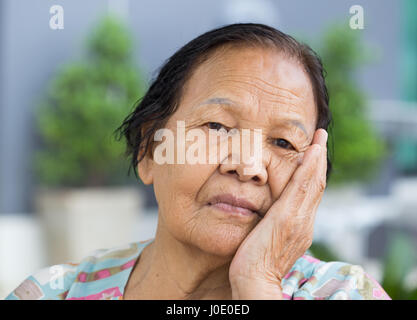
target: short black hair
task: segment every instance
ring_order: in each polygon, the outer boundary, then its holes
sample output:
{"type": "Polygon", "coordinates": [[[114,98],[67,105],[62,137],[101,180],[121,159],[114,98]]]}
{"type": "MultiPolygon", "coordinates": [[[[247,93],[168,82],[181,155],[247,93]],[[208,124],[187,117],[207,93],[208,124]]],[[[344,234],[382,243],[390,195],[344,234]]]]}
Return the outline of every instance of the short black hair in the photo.
{"type": "MultiPolygon", "coordinates": [[[[129,174],[132,168],[138,178],[137,166],[152,146],[154,133],[165,125],[170,116],[175,112],[180,102],[184,85],[190,77],[193,70],[209,58],[215,50],[227,45],[240,45],[276,48],[280,51],[297,60],[304,68],[310,79],[317,108],[317,122],[316,129],[322,128],[327,130],[332,119],[331,112],[329,108],[329,96],[325,81],[325,72],[320,58],[308,45],[299,42],[292,37],[272,27],[263,24],[251,23],[238,23],[223,26],[207,32],[190,41],[178,50],[160,67],[156,78],[152,80],[149,88],[143,97],[135,104],[134,109],[124,120],[119,128],[115,132],[118,136],[118,140],[125,136],[127,142],[126,155],[130,160],[129,174]]],[[[328,181],[332,166],[329,157],[327,155],[327,168],[326,177],[328,181]]]]}

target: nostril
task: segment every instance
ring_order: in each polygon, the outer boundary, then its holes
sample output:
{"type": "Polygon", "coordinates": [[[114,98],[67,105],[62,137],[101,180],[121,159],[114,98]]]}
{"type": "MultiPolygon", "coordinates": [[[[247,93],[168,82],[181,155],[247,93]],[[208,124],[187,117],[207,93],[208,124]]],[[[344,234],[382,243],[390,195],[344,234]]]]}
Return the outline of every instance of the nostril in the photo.
{"type": "Polygon", "coordinates": [[[237,174],[237,171],[235,170],[230,170],[226,172],[229,174],[233,174],[231,175],[236,174],[237,174]]]}
{"type": "Polygon", "coordinates": [[[255,176],[252,178],[255,182],[259,182],[260,180],[261,179],[257,176],[255,176]]]}

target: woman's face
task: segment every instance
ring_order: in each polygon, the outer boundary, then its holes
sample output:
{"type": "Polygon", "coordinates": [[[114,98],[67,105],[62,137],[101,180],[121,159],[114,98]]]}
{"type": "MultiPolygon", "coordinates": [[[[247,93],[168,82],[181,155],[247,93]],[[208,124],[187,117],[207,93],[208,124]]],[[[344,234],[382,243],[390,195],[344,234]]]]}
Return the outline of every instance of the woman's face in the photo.
{"type": "MultiPolygon", "coordinates": [[[[220,144],[209,140],[209,129],[218,130],[222,128],[250,129],[252,137],[250,141],[252,151],[254,148],[253,129],[261,129],[262,145],[261,167],[256,173],[250,174],[243,169],[250,168],[242,161],[236,165],[231,162],[233,151],[230,143],[228,153],[216,163],[179,164],[177,156],[178,139],[174,145],[175,164],[158,164],[153,157],[145,158],[139,165],[139,175],[145,183],[153,183],[159,210],[160,227],[181,242],[194,246],[206,252],[226,257],[232,257],[243,240],[278,198],[287,184],[302,157],[304,151],[311,143],[316,126],[317,115],[311,83],[302,66],[296,61],[272,49],[258,48],[238,48],[226,47],[216,51],[212,56],[195,70],[184,88],[182,98],[178,109],[170,118],[165,127],[173,132],[175,137],[177,130],[177,121],[185,121],[185,134],[193,129],[201,129],[205,134],[206,151],[208,156],[209,144],[220,144]],[[250,202],[257,214],[244,209],[238,210],[228,205],[233,197],[250,202]],[[220,196],[217,200],[227,204],[218,204],[212,199],[220,196]]],[[[193,141],[186,141],[185,150],[197,142],[197,138],[193,141]]],[[[238,206],[247,207],[242,201],[238,206]]]]}

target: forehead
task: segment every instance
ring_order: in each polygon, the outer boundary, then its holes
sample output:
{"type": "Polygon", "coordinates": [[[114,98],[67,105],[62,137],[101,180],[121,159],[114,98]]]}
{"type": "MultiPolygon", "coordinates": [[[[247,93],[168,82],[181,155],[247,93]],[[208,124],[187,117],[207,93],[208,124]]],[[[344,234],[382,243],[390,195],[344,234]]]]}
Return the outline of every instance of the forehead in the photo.
{"type": "Polygon", "coordinates": [[[225,47],[215,51],[209,58],[195,69],[184,87],[181,104],[181,108],[193,108],[207,100],[215,101],[219,98],[226,98],[236,101],[240,104],[253,107],[260,111],[277,116],[281,114],[292,114],[309,123],[311,127],[315,127],[316,111],[314,96],[310,80],[300,63],[275,49],[251,47],[225,47]]]}

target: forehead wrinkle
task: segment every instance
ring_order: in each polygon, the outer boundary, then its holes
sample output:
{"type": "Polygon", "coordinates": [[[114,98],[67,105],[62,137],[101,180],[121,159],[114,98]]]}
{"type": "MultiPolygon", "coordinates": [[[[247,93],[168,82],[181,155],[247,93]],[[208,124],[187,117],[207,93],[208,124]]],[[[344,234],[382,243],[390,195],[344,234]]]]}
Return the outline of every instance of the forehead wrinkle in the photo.
{"type": "MultiPolygon", "coordinates": [[[[247,112],[257,114],[259,113],[259,104],[255,100],[257,99],[251,99],[255,101],[252,103],[241,103],[236,101],[229,98],[221,97],[211,97],[203,102],[196,105],[191,109],[194,111],[199,109],[204,106],[209,105],[218,106],[225,110],[230,110],[236,112],[240,114],[247,114],[247,112]]],[[[253,98],[255,97],[250,97],[253,98]]]]}
{"type": "Polygon", "coordinates": [[[272,84],[261,78],[250,74],[240,74],[237,76],[244,79],[240,80],[228,80],[235,77],[228,75],[230,74],[226,74],[217,76],[220,81],[239,81],[245,83],[247,80],[249,85],[255,86],[261,90],[267,93],[284,98],[297,100],[302,98],[302,95],[295,92],[295,90],[288,89],[277,85],[272,84]],[[253,81],[254,79],[257,84],[252,84],[248,81],[253,81]],[[262,84],[263,85],[269,88],[267,89],[262,88],[262,84]]]}
{"type": "MultiPolygon", "coordinates": [[[[278,101],[276,102],[284,103],[295,107],[299,107],[297,103],[293,100],[297,100],[297,102],[302,99],[300,98],[302,97],[293,98],[279,94],[266,90],[260,86],[256,84],[250,84],[250,87],[262,92],[267,95],[272,96],[278,101]],[[280,98],[279,100],[276,98],[280,98]]],[[[230,82],[238,84],[243,84],[247,85],[247,82],[238,80],[222,80],[226,82],[230,82]]],[[[242,89],[247,90],[246,86],[242,86],[241,85],[242,89]]]]}

